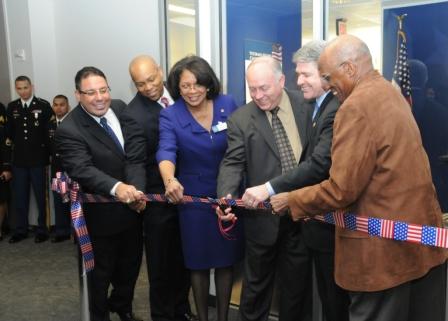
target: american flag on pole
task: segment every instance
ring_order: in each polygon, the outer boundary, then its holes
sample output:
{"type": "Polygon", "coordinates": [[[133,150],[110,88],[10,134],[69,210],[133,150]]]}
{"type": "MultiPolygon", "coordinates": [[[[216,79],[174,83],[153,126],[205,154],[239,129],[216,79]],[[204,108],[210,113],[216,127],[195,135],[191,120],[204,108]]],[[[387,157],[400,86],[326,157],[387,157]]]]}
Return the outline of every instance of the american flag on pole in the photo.
{"type": "Polygon", "coordinates": [[[408,62],[408,58],[407,45],[406,35],[402,28],[403,20],[406,14],[397,17],[399,23],[399,27],[397,32],[397,36],[396,57],[393,76],[392,82],[395,87],[400,90],[402,94],[408,102],[411,107],[412,105],[411,87],[410,76],[410,70],[408,62]]]}
{"type": "Polygon", "coordinates": [[[282,46],[280,44],[276,43],[272,45],[272,50],[271,54],[273,58],[277,60],[281,63],[282,63],[282,46]]]}

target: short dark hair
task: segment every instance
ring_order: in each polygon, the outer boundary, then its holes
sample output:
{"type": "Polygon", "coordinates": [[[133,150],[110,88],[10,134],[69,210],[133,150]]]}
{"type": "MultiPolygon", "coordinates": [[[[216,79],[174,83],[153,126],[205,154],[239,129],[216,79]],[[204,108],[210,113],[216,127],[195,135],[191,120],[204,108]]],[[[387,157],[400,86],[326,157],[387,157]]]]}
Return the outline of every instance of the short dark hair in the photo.
{"type": "Polygon", "coordinates": [[[31,83],[31,81],[29,77],[24,75],[22,75],[18,76],[15,80],[15,82],[22,81],[27,81],[30,85],[31,83]]]}
{"type": "Polygon", "coordinates": [[[60,94],[56,95],[53,99],[53,100],[58,99],[65,99],[65,100],[68,104],[68,100],[67,96],[66,96],[62,94],[60,94]]]}
{"type": "Polygon", "coordinates": [[[84,67],[76,73],[75,80],[75,86],[77,90],[81,90],[80,86],[81,80],[93,75],[103,77],[107,83],[107,79],[104,73],[99,69],[95,67],[91,66],[87,66],[85,67],[84,67]]]}
{"type": "Polygon", "coordinates": [[[214,71],[206,60],[198,56],[190,55],[177,62],[171,69],[167,81],[167,88],[174,101],[181,97],[179,85],[181,73],[186,69],[195,75],[198,85],[201,85],[207,88],[206,99],[212,99],[218,96],[220,92],[220,83],[214,71]]]}

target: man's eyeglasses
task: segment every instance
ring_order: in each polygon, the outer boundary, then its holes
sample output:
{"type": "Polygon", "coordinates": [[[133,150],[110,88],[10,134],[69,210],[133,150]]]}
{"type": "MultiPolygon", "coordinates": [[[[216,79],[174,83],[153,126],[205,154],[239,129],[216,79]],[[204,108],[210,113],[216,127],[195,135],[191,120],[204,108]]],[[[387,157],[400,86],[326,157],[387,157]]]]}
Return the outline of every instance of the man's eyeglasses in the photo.
{"type": "Polygon", "coordinates": [[[327,82],[330,82],[331,78],[331,74],[332,74],[347,62],[348,61],[343,61],[345,62],[340,63],[337,67],[333,69],[330,73],[321,75],[321,78],[327,82]]]}
{"type": "Polygon", "coordinates": [[[79,90],[77,91],[81,94],[83,94],[87,96],[92,97],[96,95],[98,92],[101,95],[103,95],[109,92],[110,92],[111,89],[108,87],[104,87],[96,90],[89,90],[85,91],[79,90]]]}

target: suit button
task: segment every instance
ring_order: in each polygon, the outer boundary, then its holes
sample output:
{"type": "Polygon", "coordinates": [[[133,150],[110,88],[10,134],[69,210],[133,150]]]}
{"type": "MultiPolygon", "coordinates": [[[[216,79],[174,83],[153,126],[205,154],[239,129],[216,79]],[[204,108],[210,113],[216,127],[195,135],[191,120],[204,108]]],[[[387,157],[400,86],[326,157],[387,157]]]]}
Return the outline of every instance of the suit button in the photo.
{"type": "Polygon", "coordinates": [[[27,133],[27,130],[24,130],[24,133],[27,133]]]}
{"type": "Polygon", "coordinates": [[[27,140],[27,137],[25,135],[24,140],[27,140]]]}

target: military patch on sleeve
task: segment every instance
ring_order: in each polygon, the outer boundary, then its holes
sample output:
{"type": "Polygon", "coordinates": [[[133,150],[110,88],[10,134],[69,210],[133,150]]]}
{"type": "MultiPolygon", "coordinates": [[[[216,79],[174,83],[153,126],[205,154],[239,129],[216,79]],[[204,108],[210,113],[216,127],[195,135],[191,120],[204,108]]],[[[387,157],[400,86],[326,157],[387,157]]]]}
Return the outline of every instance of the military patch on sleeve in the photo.
{"type": "Polygon", "coordinates": [[[5,142],[6,147],[7,146],[11,146],[12,144],[12,143],[11,139],[7,138],[5,142]]]}

